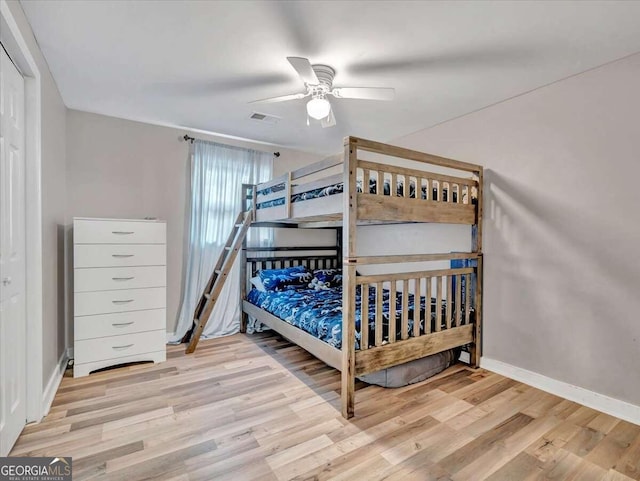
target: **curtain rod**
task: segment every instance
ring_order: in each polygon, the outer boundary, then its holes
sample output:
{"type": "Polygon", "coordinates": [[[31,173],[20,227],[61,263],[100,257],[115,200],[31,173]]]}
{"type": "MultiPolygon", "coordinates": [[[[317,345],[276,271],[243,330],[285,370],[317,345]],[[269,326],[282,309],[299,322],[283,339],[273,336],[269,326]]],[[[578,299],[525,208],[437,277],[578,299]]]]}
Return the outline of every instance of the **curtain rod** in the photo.
{"type": "MultiPolygon", "coordinates": [[[[186,141],[188,141],[192,143],[197,139],[186,134],[185,134],[183,138],[186,141]]],[[[275,152],[272,154],[276,157],[280,157],[280,152],[275,152]]]]}

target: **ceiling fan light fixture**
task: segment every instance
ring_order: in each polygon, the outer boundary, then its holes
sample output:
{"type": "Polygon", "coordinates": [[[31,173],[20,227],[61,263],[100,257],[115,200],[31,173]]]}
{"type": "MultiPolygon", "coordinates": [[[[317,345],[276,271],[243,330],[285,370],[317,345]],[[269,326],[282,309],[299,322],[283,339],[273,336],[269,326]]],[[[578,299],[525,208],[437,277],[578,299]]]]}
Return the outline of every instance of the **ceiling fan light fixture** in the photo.
{"type": "Polygon", "coordinates": [[[386,87],[333,87],[333,82],[335,75],[335,70],[330,66],[322,64],[312,64],[308,59],[300,57],[287,57],[287,59],[304,84],[306,91],[297,93],[258,100],[250,103],[273,103],[310,98],[306,103],[307,115],[307,126],[310,126],[310,118],[320,121],[322,128],[334,127],[336,123],[335,113],[326,97],[331,96],[336,99],[384,100],[389,101],[394,99],[395,89],[386,87]]]}
{"type": "Polygon", "coordinates": [[[327,117],[331,109],[331,105],[327,99],[319,97],[317,97],[310,100],[307,104],[307,112],[309,116],[317,120],[320,120],[327,117]]]}

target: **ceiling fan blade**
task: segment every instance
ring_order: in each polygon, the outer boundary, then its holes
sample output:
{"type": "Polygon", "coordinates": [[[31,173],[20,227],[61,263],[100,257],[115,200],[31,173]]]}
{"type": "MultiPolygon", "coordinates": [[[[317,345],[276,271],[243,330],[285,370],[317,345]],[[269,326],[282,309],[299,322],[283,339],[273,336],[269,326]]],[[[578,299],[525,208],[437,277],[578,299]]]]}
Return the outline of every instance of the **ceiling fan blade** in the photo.
{"type": "Polygon", "coordinates": [[[313,69],[309,60],[305,58],[297,57],[287,57],[287,59],[298,74],[305,83],[305,84],[318,85],[320,82],[313,69]]]}
{"type": "Polygon", "coordinates": [[[250,102],[250,104],[257,103],[273,103],[286,101],[293,100],[301,99],[309,95],[305,93],[296,93],[298,94],[293,94],[263,99],[257,100],[250,102]]]}
{"type": "Polygon", "coordinates": [[[327,117],[321,119],[321,124],[322,128],[326,128],[335,126],[336,124],[336,120],[334,115],[333,108],[332,108],[329,113],[327,117]]]}
{"type": "Polygon", "coordinates": [[[371,100],[393,100],[395,95],[395,89],[391,88],[356,87],[344,87],[342,88],[334,88],[331,93],[338,98],[360,99],[371,100]]]}
{"type": "Polygon", "coordinates": [[[427,73],[433,73],[480,68],[486,69],[505,68],[517,68],[536,55],[534,51],[515,44],[505,44],[492,47],[485,45],[468,46],[461,50],[448,50],[424,56],[404,57],[400,56],[389,60],[371,60],[349,65],[349,71],[354,74],[386,74],[399,75],[415,71],[427,73]]]}

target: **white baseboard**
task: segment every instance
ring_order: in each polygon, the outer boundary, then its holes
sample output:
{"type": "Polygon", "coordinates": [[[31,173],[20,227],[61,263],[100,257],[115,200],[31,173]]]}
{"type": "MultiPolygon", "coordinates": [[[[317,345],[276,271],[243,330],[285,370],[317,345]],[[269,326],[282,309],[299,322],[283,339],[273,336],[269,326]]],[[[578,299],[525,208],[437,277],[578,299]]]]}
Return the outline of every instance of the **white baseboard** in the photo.
{"type": "Polygon", "coordinates": [[[539,389],[578,403],[588,407],[636,424],[640,425],[640,406],[623,401],[561,381],[493,359],[482,357],[480,361],[480,367],[539,389]]]}
{"type": "Polygon", "coordinates": [[[166,332],[166,337],[167,343],[170,343],[174,335],[175,337],[175,332],[166,332]]]}
{"type": "Polygon", "coordinates": [[[43,393],[42,408],[42,413],[43,417],[48,414],[55,395],[61,382],[69,359],[69,354],[68,350],[64,350],[60,358],[56,367],[51,375],[43,393]]]}

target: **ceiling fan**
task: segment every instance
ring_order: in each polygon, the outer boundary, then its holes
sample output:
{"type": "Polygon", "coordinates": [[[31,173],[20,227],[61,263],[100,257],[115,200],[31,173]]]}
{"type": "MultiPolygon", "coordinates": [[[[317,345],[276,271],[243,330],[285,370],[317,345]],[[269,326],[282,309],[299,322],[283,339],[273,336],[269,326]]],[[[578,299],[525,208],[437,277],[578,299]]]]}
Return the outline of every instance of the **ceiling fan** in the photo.
{"type": "Polygon", "coordinates": [[[287,57],[288,61],[296,71],[305,84],[306,92],[268,98],[254,101],[249,103],[272,103],[306,98],[311,97],[306,106],[308,115],[315,119],[320,120],[323,128],[336,125],[335,117],[327,96],[331,95],[336,98],[341,98],[371,100],[393,100],[395,93],[394,88],[354,87],[333,88],[333,81],[336,71],[328,65],[316,64],[312,65],[308,59],[299,57],[287,57]]]}

